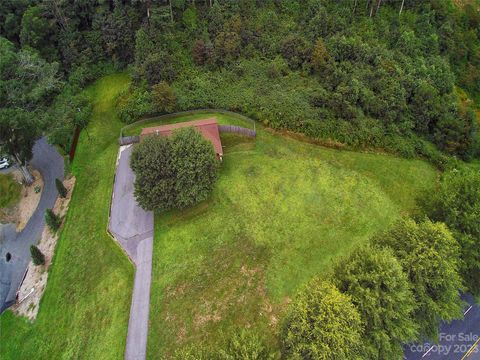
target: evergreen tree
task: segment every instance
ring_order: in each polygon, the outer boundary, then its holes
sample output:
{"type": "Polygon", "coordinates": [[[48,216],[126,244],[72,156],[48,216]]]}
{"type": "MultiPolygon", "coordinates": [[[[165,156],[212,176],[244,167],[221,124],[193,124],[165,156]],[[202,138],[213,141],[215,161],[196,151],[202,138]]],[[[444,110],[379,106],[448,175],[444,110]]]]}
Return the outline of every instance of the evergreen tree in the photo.
{"type": "Polygon", "coordinates": [[[45,219],[46,223],[52,231],[56,231],[59,229],[61,222],[58,216],[54,213],[52,209],[47,209],[45,215],[45,219]]]}
{"type": "Polygon", "coordinates": [[[44,265],[45,263],[45,257],[44,255],[37,246],[33,245],[30,246],[30,251],[32,259],[33,264],[38,266],[39,265],[44,265]]]}
{"type": "Polygon", "coordinates": [[[60,196],[60,197],[65,198],[67,195],[67,190],[63,184],[63,183],[60,179],[56,178],[55,183],[57,190],[60,196]]]}

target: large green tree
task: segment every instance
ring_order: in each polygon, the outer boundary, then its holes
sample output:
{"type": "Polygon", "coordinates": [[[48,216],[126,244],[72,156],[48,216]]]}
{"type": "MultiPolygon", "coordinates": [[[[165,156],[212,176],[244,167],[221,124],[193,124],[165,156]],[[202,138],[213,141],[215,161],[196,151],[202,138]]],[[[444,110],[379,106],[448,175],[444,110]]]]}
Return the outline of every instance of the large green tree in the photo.
{"type": "Polygon", "coordinates": [[[473,168],[464,167],[459,170],[455,169],[444,174],[439,186],[430,193],[426,194],[421,201],[427,214],[432,220],[437,221],[445,222],[452,232],[460,245],[461,249],[461,272],[468,290],[476,295],[480,295],[480,249],[479,245],[480,239],[480,172],[473,168]]]}
{"type": "Polygon", "coordinates": [[[165,137],[153,135],[146,138],[134,148],[131,158],[131,166],[136,175],[135,186],[135,196],[140,205],[147,210],[167,210],[175,208],[184,208],[195,204],[206,199],[212,191],[217,175],[218,166],[215,153],[211,142],[203,138],[199,132],[191,127],[175,131],[171,137],[165,137]]]}
{"type": "Polygon", "coordinates": [[[343,359],[347,360],[358,358],[361,352],[363,327],[359,312],[353,304],[349,295],[343,294],[333,285],[326,281],[315,279],[307,284],[299,293],[292,303],[286,317],[282,334],[282,339],[284,351],[287,358],[302,359],[343,359]]]}
{"type": "Polygon", "coordinates": [[[34,113],[16,109],[6,108],[8,109],[0,109],[0,144],[3,150],[13,157],[20,167],[26,185],[33,183],[34,179],[27,167],[28,162],[33,156],[33,147],[39,130],[39,124],[34,113]]]}
{"type": "Polygon", "coordinates": [[[394,256],[390,249],[379,249],[374,247],[366,246],[356,250],[348,257],[339,262],[334,268],[334,282],[340,291],[350,296],[353,303],[357,308],[365,327],[363,333],[365,356],[370,359],[393,359],[400,358],[403,353],[402,344],[415,339],[417,334],[417,327],[413,318],[415,303],[408,279],[399,262],[394,256]]]}
{"type": "Polygon", "coordinates": [[[374,242],[378,245],[391,248],[409,279],[416,302],[416,309],[414,315],[415,320],[419,325],[419,332],[422,337],[428,339],[437,339],[439,326],[441,321],[450,321],[461,316],[462,304],[459,293],[462,288],[462,279],[459,273],[460,253],[459,245],[445,225],[441,223],[434,223],[428,220],[417,223],[410,218],[399,223],[391,230],[375,238],[374,242]]]}
{"type": "Polygon", "coordinates": [[[45,62],[36,52],[27,49],[18,51],[12,43],[6,39],[0,37],[0,143],[2,147],[10,156],[14,157],[20,166],[26,183],[30,184],[33,179],[27,168],[28,161],[32,158],[35,139],[41,134],[44,124],[42,120],[45,108],[50,104],[52,98],[58,91],[62,84],[59,79],[58,64],[45,62]]]}

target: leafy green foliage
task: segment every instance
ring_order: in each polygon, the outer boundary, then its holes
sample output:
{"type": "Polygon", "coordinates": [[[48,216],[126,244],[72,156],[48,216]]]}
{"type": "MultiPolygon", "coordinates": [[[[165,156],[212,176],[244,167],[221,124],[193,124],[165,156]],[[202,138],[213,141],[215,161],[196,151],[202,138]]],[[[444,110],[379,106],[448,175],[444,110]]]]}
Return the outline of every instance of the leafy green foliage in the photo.
{"type": "Polygon", "coordinates": [[[23,47],[29,46],[37,50],[42,56],[42,57],[51,61],[58,58],[58,52],[54,45],[54,31],[53,24],[46,19],[42,14],[43,10],[41,6],[38,5],[29,7],[23,14],[21,23],[20,40],[23,47]]]}
{"type": "Polygon", "coordinates": [[[44,255],[37,246],[33,245],[30,246],[30,251],[32,259],[33,264],[38,266],[40,265],[44,265],[45,263],[45,257],[44,255]]]}
{"type": "Polygon", "coordinates": [[[174,90],[170,87],[168,83],[163,81],[153,86],[152,87],[152,97],[153,105],[157,112],[163,113],[167,113],[171,112],[175,109],[176,105],[176,96],[174,90]]]}
{"type": "Polygon", "coordinates": [[[391,359],[400,357],[403,353],[402,344],[415,339],[417,334],[417,326],[413,317],[415,306],[414,298],[410,288],[410,283],[400,264],[390,249],[381,249],[365,246],[357,250],[337,264],[334,268],[334,282],[340,291],[350,296],[353,303],[359,311],[364,327],[363,339],[367,358],[386,358],[391,359]]]}
{"type": "Polygon", "coordinates": [[[51,107],[50,107],[47,115],[49,120],[48,127],[48,138],[51,143],[59,145],[67,152],[70,150],[71,142],[76,128],[82,130],[86,128],[92,112],[92,105],[86,96],[79,94],[74,94],[71,89],[65,89],[55,100],[51,107]]]}
{"type": "Polygon", "coordinates": [[[423,206],[427,214],[432,220],[445,222],[454,235],[461,247],[461,271],[465,284],[470,292],[476,294],[480,294],[480,286],[478,280],[480,273],[480,250],[478,246],[480,239],[480,173],[475,168],[463,168],[459,170],[454,169],[448,172],[444,175],[438,188],[426,194],[422,199],[423,206]]]}
{"type": "Polygon", "coordinates": [[[427,219],[417,224],[414,220],[404,220],[396,225],[393,229],[379,236],[374,240],[377,245],[388,247],[393,250],[395,256],[399,261],[411,284],[412,291],[416,301],[416,308],[414,314],[415,321],[419,326],[419,332],[422,338],[429,339],[438,339],[438,330],[441,321],[450,321],[461,316],[462,304],[458,293],[463,287],[461,278],[459,274],[460,256],[459,245],[445,225],[441,223],[433,223],[427,219]]]}
{"type": "Polygon", "coordinates": [[[116,100],[116,111],[120,120],[126,123],[131,123],[135,121],[140,117],[151,114],[155,111],[152,99],[152,93],[146,89],[138,88],[132,89],[128,89],[119,94],[116,100]]]}
{"type": "Polygon", "coordinates": [[[45,221],[49,228],[54,232],[58,230],[61,224],[61,219],[54,213],[52,209],[47,209],[45,215],[45,221]]]}
{"type": "Polygon", "coordinates": [[[30,49],[16,50],[14,44],[4,38],[0,37],[0,143],[8,154],[19,162],[26,184],[32,183],[33,179],[25,166],[32,157],[33,146],[36,139],[41,133],[44,126],[44,108],[51,103],[51,97],[58,92],[62,84],[59,78],[57,63],[48,63],[30,49]]]}
{"type": "Polygon", "coordinates": [[[21,185],[9,174],[2,174],[0,177],[0,208],[6,208],[16,204],[20,198],[21,194],[21,185]]]}
{"type": "Polygon", "coordinates": [[[131,156],[131,166],[136,175],[135,186],[135,196],[140,205],[147,210],[168,210],[174,208],[184,208],[195,204],[206,199],[211,192],[216,179],[218,166],[213,146],[209,141],[204,139],[198,131],[192,128],[176,130],[171,137],[149,136],[136,146],[131,156]]]}
{"type": "MultiPolygon", "coordinates": [[[[194,100],[199,108],[220,104],[225,108],[241,111],[275,127],[301,132],[329,143],[341,143],[354,147],[380,147],[406,156],[425,155],[418,147],[418,137],[435,143],[442,151],[468,159],[478,155],[478,147],[475,143],[477,128],[469,111],[459,111],[453,91],[453,83],[462,86],[474,95],[480,93],[480,44],[478,4],[469,2],[460,5],[451,1],[426,1],[403,4],[401,12],[396,2],[382,1],[378,9],[372,1],[344,3],[331,0],[303,3],[297,0],[286,3],[269,0],[257,4],[250,0],[237,3],[229,1],[190,3],[184,1],[158,2],[145,1],[101,2],[97,3],[10,0],[2,2],[0,9],[0,34],[19,45],[32,47],[49,61],[59,63],[77,82],[99,63],[110,61],[118,68],[134,62],[133,70],[135,83],[142,89],[166,81],[174,88],[188,89],[187,93],[179,91],[177,109],[185,109],[181,105],[200,93],[195,86],[205,85],[201,96],[194,100]],[[274,61],[278,56],[289,64],[285,75],[305,82],[290,84],[274,74],[266,64],[274,61]],[[248,61],[254,63],[261,71],[243,73],[236,63],[248,61]],[[298,115],[289,112],[291,103],[301,103],[307,111],[298,115]],[[222,98],[224,93],[234,93],[237,97],[222,98]],[[196,80],[198,69],[203,76],[203,80],[196,80]],[[236,84],[235,93],[230,89],[231,84],[236,84]]],[[[147,96],[135,97],[137,108],[121,119],[129,122],[146,115],[145,108],[151,105],[147,96]]]]}
{"type": "Polygon", "coordinates": [[[60,196],[60,197],[65,198],[67,195],[67,190],[63,184],[63,183],[60,179],[56,178],[55,180],[55,184],[58,192],[60,196]]]}
{"type": "Polygon", "coordinates": [[[283,344],[287,358],[302,359],[353,359],[360,355],[362,347],[362,341],[363,327],[359,313],[353,304],[349,296],[341,293],[335,286],[328,282],[317,279],[309,282],[290,305],[290,309],[286,317],[283,332],[283,344]]]}
{"type": "Polygon", "coordinates": [[[212,356],[220,360],[265,360],[274,359],[274,356],[266,347],[262,338],[252,330],[241,329],[226,343],[225,347],[219,350],[217,355],[212,356]]]}

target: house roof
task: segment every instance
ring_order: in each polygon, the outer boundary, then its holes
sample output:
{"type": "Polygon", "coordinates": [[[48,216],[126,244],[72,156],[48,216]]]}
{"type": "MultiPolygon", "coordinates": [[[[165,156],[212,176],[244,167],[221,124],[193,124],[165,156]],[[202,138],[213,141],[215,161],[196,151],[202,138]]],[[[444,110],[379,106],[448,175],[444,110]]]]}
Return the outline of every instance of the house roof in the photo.
{"type": "Polygon", "coordinates": [[[199,120],[165,125],[154,127],[144,128],[142,131],[140,136],[142,137],[147,135],[156,134],[164,136],[169,136],[174,130],[187,127],[195,127],[207,140],[211,141],[214,147],[215,151],[217,155],[222,156],[223,152],[218,129],[218,122],[214,117],[209,119],[205,119],[199,120]]]}

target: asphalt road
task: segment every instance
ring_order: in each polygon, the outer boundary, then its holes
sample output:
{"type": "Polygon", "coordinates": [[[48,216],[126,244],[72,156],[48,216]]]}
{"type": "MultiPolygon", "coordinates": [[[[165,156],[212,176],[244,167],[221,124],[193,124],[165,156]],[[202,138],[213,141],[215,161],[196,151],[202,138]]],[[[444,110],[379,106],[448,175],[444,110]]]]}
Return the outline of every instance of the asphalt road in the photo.
{"type": "Polygon", "coordinates": [[[30,163],[32,167],[40,172],[43,178],[44,184],[44,188],[38,206],[26,226],[20,233],[15,233],[13,225],[3,226],[0,232],[0,313],[10,306],[15,302],[15,297],[31,258],[30,253],[30,245],[38,243],[45,224],[44,219],[45,209],[52,208],[57,197],[57,192],[55,184],[55,177],[63,180],[64,174],[64,161],[54,147],[48,144],[44,137],[36,142],[33,151],[33,158],[30,163]],[[12,257],[8,263],[6,260],[6,255],[9,251],[12,257]]]}
{"type": "Polygon", "coordinates": [[[467,295],[463,297],[468,304],[464,311],[464,318],[460,320],[456,320],[449,323],[443,323],[440,328],[439,344],[430,343],[405,345],[404,359],[411,360],[480,360],[480,305],[475,304],[473,297],[467,295]]]}
{"type": "Polygon", "coordinates": [[[144,211],[137,203],[134,197],[134,185],[135,176],[129,165],[132,148],[132,145],[120,147],[113,191],[109,230],[125,251],[136,267],[128,329],[125,356],[126,360],[138,360],[145,359],[148,334],[149,309],[153,242],[153,212],[144,211]]]}

